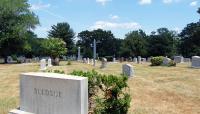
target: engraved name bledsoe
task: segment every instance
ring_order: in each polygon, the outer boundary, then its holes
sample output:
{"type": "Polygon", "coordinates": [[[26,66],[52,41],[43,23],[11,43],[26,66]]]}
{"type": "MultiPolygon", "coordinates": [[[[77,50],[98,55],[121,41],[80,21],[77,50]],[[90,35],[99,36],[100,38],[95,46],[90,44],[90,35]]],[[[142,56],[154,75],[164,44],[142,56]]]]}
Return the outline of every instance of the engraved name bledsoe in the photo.
{"type": "Polygon", "coordinates": [[[49,96],[54,97],[61,98],[61,92],[60,91],[56,91],[49,89],[42,89],[34,88],[34,94],[44,96],[49,96]]]}

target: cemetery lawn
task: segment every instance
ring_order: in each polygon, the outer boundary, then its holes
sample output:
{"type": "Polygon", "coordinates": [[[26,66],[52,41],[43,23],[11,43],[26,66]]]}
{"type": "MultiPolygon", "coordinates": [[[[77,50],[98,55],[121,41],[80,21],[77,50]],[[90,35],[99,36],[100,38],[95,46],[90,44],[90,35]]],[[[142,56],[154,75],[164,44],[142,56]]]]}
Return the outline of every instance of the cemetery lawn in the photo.
{"type": "MultiPolygon", "coordinates": [[[[129,90],[132,98],[131,107],[129,110],[129,114],[200,114],[200,69],[195,69],[189,68],[190,64],[178,64],[177,67],[150,67],[148,63],[138,65],[131,63],[134,67],[135,73],[135,77],[128,80],[129,86],[129,90]]],[[[19,74],[25,72],[34,72],[39,70],[39,64],[34,63],[32,64],[10,64],[8,65],[0,64],[0,114],[7,114],[9,110],[10,110],[19,106],[19,74]]],[[[93,68],[93,66],[81,63],[76,62],[72,62],[72,65],[66,66],[67,62],[61,62],[61,66],[55,66],[50,69],[64,70],[68,74],[75,70],[80,70],[89,71],[93,69],[101,73],[110,74],[114,74],[118,75],[122,73],[121,72],[122,63],[108,63],[108,67],[104,69],[100,69],[100,63],[97,64],[97,67],[93,68]]]]}

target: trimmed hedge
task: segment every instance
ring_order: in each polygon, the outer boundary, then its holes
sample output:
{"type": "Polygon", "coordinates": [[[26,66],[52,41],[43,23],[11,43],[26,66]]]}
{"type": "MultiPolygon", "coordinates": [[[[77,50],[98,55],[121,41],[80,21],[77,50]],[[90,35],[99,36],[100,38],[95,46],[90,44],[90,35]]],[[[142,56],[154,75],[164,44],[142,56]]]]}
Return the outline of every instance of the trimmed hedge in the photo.
{"type": "Polygon", "coordinates": [[[163,64],[164,57],[160,56],[156,57],[152,57],[151,60],[151,66],[159,66],[163,64]]]}

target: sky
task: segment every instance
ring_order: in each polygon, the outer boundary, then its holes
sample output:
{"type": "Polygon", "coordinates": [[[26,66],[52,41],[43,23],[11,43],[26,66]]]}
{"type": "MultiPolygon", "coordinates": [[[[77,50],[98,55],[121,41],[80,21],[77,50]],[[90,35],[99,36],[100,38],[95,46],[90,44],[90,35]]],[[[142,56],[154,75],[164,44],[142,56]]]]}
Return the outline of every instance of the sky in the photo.
{"type": "Polygon", "coordinates": [[[180,32],[188,23],[200,21],[199,20],[200,15],[197,12],[198,7],[200,7],[200,0],[29,0],[30,5],[31,5],[30,9],[38,16],[40,21],[40,25],[36,27],[34,31],[38,36],[43,38],[47,37],[49,31],[52,25],[55,25],[60,22],[65,22],[69,23],[71,27],[77,35],[80,32],[86,30],[94,30],[100,28],[106,30],[111,30],[115,37],[120,38],[124,38],[127,33],[134,30],[142,29],[148,34],[162,27],[166,27],[171,30],[176,30],[174,31],[180,32]]]}

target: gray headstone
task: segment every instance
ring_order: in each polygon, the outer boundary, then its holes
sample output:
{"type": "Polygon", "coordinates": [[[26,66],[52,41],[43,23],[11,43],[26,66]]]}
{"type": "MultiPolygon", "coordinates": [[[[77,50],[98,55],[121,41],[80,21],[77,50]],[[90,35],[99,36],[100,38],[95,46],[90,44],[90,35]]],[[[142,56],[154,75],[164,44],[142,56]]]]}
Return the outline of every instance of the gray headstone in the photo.
{"type": "Polygon", "coordinates": [[[151,62],[151,57],[148,57],[147,60],[147,62],[151,62]]]}
{"type": "Polygon", "coordinates": [[[62,74],[50,73],[23,73],[25,74],[21,74],[20,81],[20,110],[30,112],[36,114],[88,114],[88,79],[84,77],[71,76],[62,74]]]}
{"type": "Polygon", "coordinates": [[[90,64],[90,60],[91,59],[87,58],[87,64],[90,64]]]}
{"type": "Polygon", "coordinates": [[[139,65],[141,62],[141,56],[138,56],[138,61],[137,61],[139,65]]]}
{"type": "Polygon", "coordinates": [[[102,68],[106,68],[107,64],[107,59],[106,58],[102,58],[101,67],[102,68]]]}
{"type": "Polygon", "coordinates": [[[13,61],[13,58],[10,56],[7,57],[7,62],[10,63],[14,62],[13,61]]]}
{"type": "Polygon", "coordinates": [[[122,72],[123,74],[129,76],[127,77],[132,77],[134,74],[133,66],[129,64],[124,64],[122,67],[122,72]]]}
{"type": "Polygon", "coordinates": [[[113,58],[113,62],[116,62],[116,58],[113,58]]]}
{"type": "Polygon", "coordinates": [[[190,65],[194,68],[200,68],[200,56],[193,56],[192,59],[192,65],[190,65]]]}
{"type": "Polygon", "coordinates": [[[170,58],[164,57],[163,61],[163,65],[168,65],[171,60],[170,58]]]}
{"type": "Polygon", "coordinates": [[[184,58],[184,62],[191,62],[191,59],[189,58],[184,58]]]}
{"type": "Polygon", "coordinates": [[[183,63],[184,61],[184,60],[183,56],[174,56],[174,62],[177,63],[183,63]]]}
{"type": "Polygon", "coordinates": [[[133,62],[137,63],[137,59],[136,56],[133,60],[133,62]]]}

